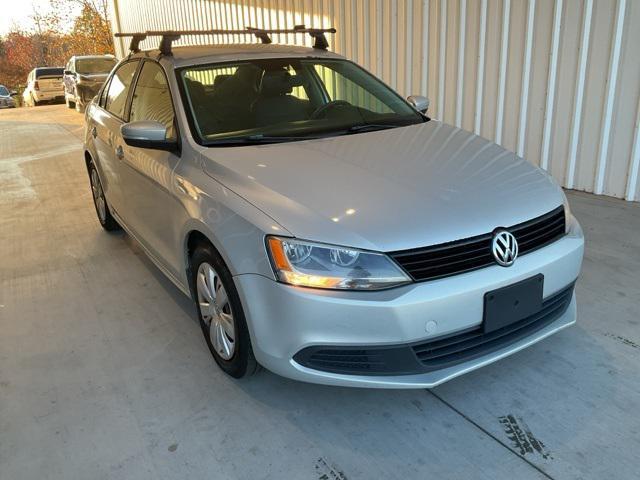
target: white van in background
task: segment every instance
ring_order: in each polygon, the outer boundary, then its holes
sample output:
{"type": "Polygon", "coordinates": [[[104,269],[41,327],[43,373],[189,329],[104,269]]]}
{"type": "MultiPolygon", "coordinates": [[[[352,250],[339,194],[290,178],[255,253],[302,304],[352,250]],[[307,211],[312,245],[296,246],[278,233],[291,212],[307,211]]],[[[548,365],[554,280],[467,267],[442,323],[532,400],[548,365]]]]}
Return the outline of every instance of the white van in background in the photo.
{"type": "Polygon", "coordinates": [[[27,85],[23,93],[24,104],[28,106],[36,106],[41,103],[47,101],[60,102],[64,102],[63,67],[37,67],[30,72],[27,79],[27,85]]]}

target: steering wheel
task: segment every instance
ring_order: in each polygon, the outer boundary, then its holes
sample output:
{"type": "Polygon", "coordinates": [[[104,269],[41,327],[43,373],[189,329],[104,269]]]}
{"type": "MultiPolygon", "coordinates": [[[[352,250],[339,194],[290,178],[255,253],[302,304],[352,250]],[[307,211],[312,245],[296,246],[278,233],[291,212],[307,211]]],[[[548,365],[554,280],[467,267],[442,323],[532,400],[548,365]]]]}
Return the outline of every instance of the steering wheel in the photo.
{"type": "Polygon", "coordinates": [[[349,102],[342,100],[334,100],[336,101],[331,101],[319,107],[310,115],[309,119],[316,119],[321,117],[325,115],[327,111],[333,108],[340,107],[353,107],[349,102]]]}

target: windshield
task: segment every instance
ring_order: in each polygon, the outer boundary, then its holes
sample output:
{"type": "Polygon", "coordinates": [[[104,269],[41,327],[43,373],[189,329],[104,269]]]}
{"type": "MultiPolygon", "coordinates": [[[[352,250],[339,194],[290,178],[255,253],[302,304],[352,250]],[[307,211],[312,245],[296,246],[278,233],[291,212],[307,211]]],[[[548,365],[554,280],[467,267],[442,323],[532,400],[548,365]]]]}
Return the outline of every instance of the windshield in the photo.
{"type": "Polygon", "coordinates": [[[10,93],[6,87],[2,85],[0,85],[0,96],[9,96],[9,92],[10,93]]]}
{"type": "Polygon", "coordinates": [[[46,77],[62,77],[63,75],[63,68],[58,68],[52,67],[50,68],[40,68],[36,69],[35,73],[35,77],[37,78],[46,77]]]}
{"type": "Polygon", "coordinates": [[[344,60],[306,59],[266,59],[183,68],[178,71],[183,87],[185,104],[191,116],[194,133],[203,145],[289,141],[366,131],[420,123],[427,120],[397,94],[373,76],[351,62],[344,60]]]}
{"type": "Polygon", "coordinates": [[[83,59],[76,59],[76,71],[81,74],[103,74],[108,73],[112,70],[116,63],[115,59],[109,58],[87,58],[83,59]]]}

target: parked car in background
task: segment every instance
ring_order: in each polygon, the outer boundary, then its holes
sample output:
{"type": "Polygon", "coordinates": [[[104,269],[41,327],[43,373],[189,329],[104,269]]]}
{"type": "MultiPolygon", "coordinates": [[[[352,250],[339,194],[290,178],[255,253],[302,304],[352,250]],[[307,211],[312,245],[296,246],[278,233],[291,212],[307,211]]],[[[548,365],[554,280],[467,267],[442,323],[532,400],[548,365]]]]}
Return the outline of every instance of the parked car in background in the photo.
{"type": "Polygon", "coordinates": [[[84,108],[98,92],[112,69],[117,63],[115,59],[112,55],[103,55],[97,56],[94,55],[90,56],[73,56],[68,62],[64,71],[64,94],[66,105],[70,108],[75,108],[80,112],[84,111],[84,108]]]}
{"type": "Polygon", "coordinates": [[[27,84],[23,94],[23,99],[26,106],[36,106],[43,102],[55,102],[64,100],[64,90],[62,82],[64,69],[61,67],[37,67],[30,72],[27,79],[27,84]]]}
{"type": "Polygon", "coordinates": [[[17,93],[14,91],[9,91],[4,85],[0,85],[0,109],[5,108],[16,108],[16,103],[13,97],[17,93]]]}

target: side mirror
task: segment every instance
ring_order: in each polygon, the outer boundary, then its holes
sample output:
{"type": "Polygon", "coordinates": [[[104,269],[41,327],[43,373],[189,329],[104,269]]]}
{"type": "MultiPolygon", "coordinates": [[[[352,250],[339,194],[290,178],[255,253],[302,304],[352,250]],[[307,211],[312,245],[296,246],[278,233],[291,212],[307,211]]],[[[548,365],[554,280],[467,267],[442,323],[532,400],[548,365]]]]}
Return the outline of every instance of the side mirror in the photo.
{"type": "Polygon", "coordinates": [[[417,95],[414,95],[407,97],[407,101],[419,112],[425,114],[429,107],[430,103],[429,99],[423,96],[417,95]]]}
{"type": "Polygon", "coordinates": [[[15,90],[11,90],[13,91],[10,91],[10,96],[17,96],[18,94],[15,90]]]}
{"type": "Polygon", "coordinates": [[[173,152],[178,151],[178,142],[174,139],[166,139],[167,129],[162,123],[154,121],[137,121],[121,125],[121,133],[124,140],[127,145],[140,148],[162,150],[173,152]]]}

